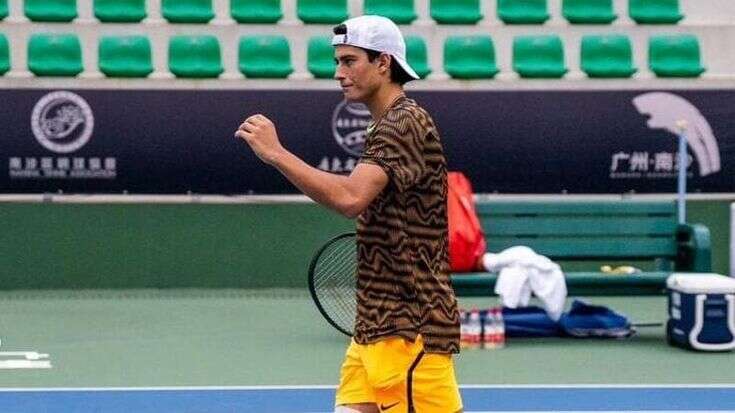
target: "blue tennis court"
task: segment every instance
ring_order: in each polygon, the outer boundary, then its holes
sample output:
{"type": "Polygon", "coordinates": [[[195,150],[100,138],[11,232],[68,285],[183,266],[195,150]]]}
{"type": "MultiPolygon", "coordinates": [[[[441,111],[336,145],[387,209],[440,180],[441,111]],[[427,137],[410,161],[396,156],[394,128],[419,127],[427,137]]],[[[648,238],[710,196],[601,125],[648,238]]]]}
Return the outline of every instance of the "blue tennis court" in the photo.
{"type": "MultiPolygon", "coordinates": [[[[7,389],[0,393],[0,404],[5,412],[67,412],[90,411],[119,412],[226,412],[243,411],[265,413],[326,413],[331,411],[335,388],[326,386],[256,387],[149,388],[27,389],[7,389]]],[[[466,413],[502,412],[698,412],[735,410],[735,386],[664,386],[658,387],[634,386],[464,386],[462,390],[466,413]]]]}

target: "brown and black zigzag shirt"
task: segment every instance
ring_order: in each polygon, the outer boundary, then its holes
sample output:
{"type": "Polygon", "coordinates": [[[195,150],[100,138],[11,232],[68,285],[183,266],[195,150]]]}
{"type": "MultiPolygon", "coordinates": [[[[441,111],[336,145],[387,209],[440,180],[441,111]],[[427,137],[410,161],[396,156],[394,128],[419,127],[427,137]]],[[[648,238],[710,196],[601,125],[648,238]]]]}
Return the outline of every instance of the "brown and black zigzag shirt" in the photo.
{"type": "Polygon", "coordinates": [[[426,351],[436,353],[454,353],[459,351],[459,318],[456,300],[449,276],[447,213],[446,205],[447,185],[446,164],[439,135],[430,115],[414,101],[403,96],[397,99],[380,119],[369,126],[364,152],[360,161],[381,166],[389,176],[390,182],[357,219],[358,269],[357,310],[354,339],[359,344],[371,343],[388,336],[400,336],[412,341],[421,333],[426,351]]]}

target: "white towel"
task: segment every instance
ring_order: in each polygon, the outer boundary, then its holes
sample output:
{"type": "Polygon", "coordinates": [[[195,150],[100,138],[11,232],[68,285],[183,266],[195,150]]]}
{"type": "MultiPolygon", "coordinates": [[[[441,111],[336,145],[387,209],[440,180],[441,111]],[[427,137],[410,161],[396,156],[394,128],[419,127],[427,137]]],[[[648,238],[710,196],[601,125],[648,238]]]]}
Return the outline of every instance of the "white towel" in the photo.
{"type": "Polygon", "coordinates": [[[500,295],[504,306],[511,308],[526,307],[529,302],[532,293],[541,300],[546,311],[551,319],[558,321],[562,314],[567,293],[565,278],[560,266],[544,256],[538,254],[530,248],[525,246],[518,246],[509,248],[497,254],[489,253],[484,254],[483,259],[484,266],[487,271],[499,273],[495,288],[495,292],[500,295]]]}
{"type": "Polygon", "coordinates": [[[500,269],[499,275],[495,287],[495,292],[501,296],[503,306],[510,308],[527,307],[531,296],[531,289],[527,270],[516,266],[511,266],[500,269]]]}

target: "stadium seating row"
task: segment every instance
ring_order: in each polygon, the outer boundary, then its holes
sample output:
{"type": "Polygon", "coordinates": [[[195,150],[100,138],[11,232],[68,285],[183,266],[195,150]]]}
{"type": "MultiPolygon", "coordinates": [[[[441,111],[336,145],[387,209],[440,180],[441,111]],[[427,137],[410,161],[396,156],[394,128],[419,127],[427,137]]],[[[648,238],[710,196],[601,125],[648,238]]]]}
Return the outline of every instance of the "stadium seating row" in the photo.
{"type": "MultiPolygon", "coordinates": [[[[613,0],[562,0],[562,14],[571,24],[609,24],[617,18],[613,8],[613,0]]],[[[678,0],[628,0],[629,16],[638,24],[675,24],[683,18],[678,0]]],[[[430,17],[439,24],[475,24],[483,18],[480,0],[430,0],[430,17]]],[[[547,0],[497,0],[497,14],[500,20],[507,24],[542,24],[550,18],[547,0]]],[[[215,16],[212,0],[161,0],[161,14],[170,23],[209,23],[215,16]]],[[[332,24],[341,22],[349,16],[347,0],[297,0],[297,17],[306,24],[332,24]]],[[[230,16],[239,23],[275,23],[283,18],[281,0],[230,0],[230,16]]],[[[94,16],[102,22],[139,22],[147,17],[146,0],[93,0],[94,16]]],[[[24,0],[24,15],[31,20],[39,22],[69,22],[78,17],[77,0],[24,0]]],[[[413,0],[364,0],[364,14],[377,14],[386,16],[401,24],[411,24],[417,17],[413,0]]],[[[8,0],[0,0],[0,20],[8,15],[8,0]]]]}
{"type": "MultiPolygon", "coordinates": [[[[210,35],[175,35],[168,40],[168,68],[176,77],[193,78],[214,78],[223,73],[220,45],[217,37],[210,35]]],[[[31,35],[28,45],[28,69],[37,76],[75,76],[83,71],[81,42],[76,34],[36,34],[31,35]]],[[[239,70],[248,78],[287,78],[293,71],[289,42],[284,35],[241,36],[238,49],[239,70]]],[[[450,77],[461,79],[493,78],[498,73],[492,37],[484,35],[468,36],[448,36],[444,44],[444,70],[450,77]]],[[[513,69],[523,78],[562,78],[567,72],[562,39],[556,35],[517,36],[513,40],[513,69]]],[[[146,77],[153,72],[151,44],[147,36],[102,36],[98,43],[99,70],[109,77],[146,77]]],[[[631,41],[626,35],[584,35],[581,41],[581,68],[590,77],[625,78],[636,72],[632,59],[631,41]]],[[[705,70],[701,65],[698,39],[693,34],[655,35],[649,37],[649,67],[658,77],[697,77],[705,70]]],[[[329,36],[314,36],[308,42],[308,69],[315,78],[331,78],[336,70],[329,36]]],[[[421,37],[409,36],[407,40],[408,60],[420,76],[425,77],[431,72],[428,62],[426,44],[421,37]]],[[[0,75],[10,71],[9,43],[6,37],[0,33],[0,75]]]]}

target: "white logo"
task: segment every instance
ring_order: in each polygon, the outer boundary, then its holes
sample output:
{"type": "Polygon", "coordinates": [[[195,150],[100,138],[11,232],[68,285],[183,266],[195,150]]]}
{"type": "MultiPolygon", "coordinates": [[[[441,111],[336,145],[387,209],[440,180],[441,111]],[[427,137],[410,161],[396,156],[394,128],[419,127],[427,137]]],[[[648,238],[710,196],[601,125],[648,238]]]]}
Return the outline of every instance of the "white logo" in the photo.
{"type": "Polygon", "coordinates": [[[332,119],[332,125],[333,135],[337,143],[349,154],[358,157],[362,155],[366,138],[367,128],[371,120],[371,116],[368,108],[363,103],[350,103],[343,101],[335,108],[332,119]]]}
{"type": "Polygon", "coordinates": [[[721,170],[719,147],[710,125],[697,108],[684,98],[670,93],[654,92],[640,95],[633,99],[633,103],[640,114],[651,116],[646,124],[652,129],[664,129],[678,136],[679,132],[676,125],[678,121],[683,120],[687,122],[688,126],[685,133],[686,139],[698,162],[700,175],[705,176],[721,170]]]}
{"type": "Polygon", "coordinates": [[[33,110],[31,120],[31,128],[36,139],[44,148],[57,153],[68,153],[73,152],[81,148],[90,140],[94,125],[94,118],[90,107],[86,101],[76,94],[64,91],[60,91],[47,94],[37,102],[33,110]]]}

